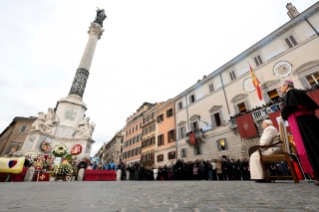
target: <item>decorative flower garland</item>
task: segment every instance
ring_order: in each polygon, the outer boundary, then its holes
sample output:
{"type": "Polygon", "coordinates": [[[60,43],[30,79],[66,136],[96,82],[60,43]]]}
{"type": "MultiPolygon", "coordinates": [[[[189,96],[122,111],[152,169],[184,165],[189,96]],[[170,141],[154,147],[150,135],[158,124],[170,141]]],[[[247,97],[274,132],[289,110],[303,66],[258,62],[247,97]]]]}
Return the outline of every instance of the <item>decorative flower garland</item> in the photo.
{"type": "Polygon", "coordinates": [[[71,174],[73,170],[72,165],[67,162],[62,162],[64,163],[60,163],[59,165],[54,166],[53,172],[54,174],[59,176],[62,175],[69,175],[71,174]]]}
{"type": "Polygon", "coordinates": [[[50,142],[46,141],[43,141],[41,144],[41,150],[46,153],[50,152],[51,148],[51,146],[50,142]]]}
{"type": "Polygon", "coordinates": [[[67,154],[67,148],[65,144],[61,143],[59,144],[54,146],[52,153],[55,157],[62,157],[67,154]]]}

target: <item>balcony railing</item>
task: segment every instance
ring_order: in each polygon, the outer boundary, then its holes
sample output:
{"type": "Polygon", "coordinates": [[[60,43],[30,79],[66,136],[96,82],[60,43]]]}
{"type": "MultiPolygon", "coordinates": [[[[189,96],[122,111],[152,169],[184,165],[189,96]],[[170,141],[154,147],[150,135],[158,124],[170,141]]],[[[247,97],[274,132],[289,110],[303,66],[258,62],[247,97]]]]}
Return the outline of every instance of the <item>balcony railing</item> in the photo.
{"type": "MultiPolygon", "coordinates": [[[[261,108],[262,109],[255,110],[251,112],[253,120],[256,121],[257,121],[268,118],[269,117],[268,114],[278,111],[282,109],[282,107],[281,103],[275,103],[277,104],[273,104],[267,107],[261,108]]],[[[230,128],[236,128],[237,126],[236,118],[231,118],[229,122],[230,124],[230,128]]]]}
{"type": "MultiPolygon", "coordinates": [[[[198,129],[196,130],[195,131],[195,137],[197,142],[201,142],[204,141],[205,136],[203,131],[202,129],[198,129]]],[[[186,136],[186,142],[190,143],[188,142],[190,142],[189,136],[192,132],[193,134],[193,131],[191,131],[187,133],[186,136]]]]}

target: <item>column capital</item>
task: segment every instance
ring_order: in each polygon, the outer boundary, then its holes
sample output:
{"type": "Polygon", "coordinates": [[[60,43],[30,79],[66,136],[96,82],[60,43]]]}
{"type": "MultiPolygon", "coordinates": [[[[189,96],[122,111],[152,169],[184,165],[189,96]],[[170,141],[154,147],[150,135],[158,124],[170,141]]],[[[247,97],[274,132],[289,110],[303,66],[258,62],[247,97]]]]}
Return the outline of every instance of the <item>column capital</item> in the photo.
{"type": "Polygon", "coordinates": [[[99,39],[100,39],[104,31],[100,25],[101,24],[95,23],[91,23],[91,27],[90,25],[88,33],[89,35],[93,35],[95,36],[99,39]]]}

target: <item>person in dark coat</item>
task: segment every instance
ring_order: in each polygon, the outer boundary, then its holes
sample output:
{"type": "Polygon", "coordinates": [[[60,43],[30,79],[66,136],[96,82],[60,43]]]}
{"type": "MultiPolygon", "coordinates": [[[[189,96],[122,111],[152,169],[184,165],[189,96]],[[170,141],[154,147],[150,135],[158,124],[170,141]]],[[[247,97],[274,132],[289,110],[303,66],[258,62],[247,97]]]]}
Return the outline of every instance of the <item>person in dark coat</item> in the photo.
{"type": "Polygon", "coordinates": [[[191,161],[188,161],[186,164],[186,180],[193,180],[193,165],[191,161]]]}
{"type": "Polygon", "coordinates": [[[157,179],[155,180],[162,180],[163,178],[163,167],[161,166],[159,166],[157,175],[157,179]]]}
{"type": "Polygon", "coordinates": [[[294,85],[292,81],[286,80],[279,87],[281,93],[284,94],[284,99],[282,104],[283,108],[281,112],[281,115],[284,120],[288,120],[292,133],[295,143],[296,147],[303,169],[305,173],[312,173],[315,179],[315,185],[319,185],[319,142],[318,138],[319,126],[319,120],[315,113],[315,112],[319,107],[305,92],[294,89],[294,85]]]}
{"type": "Polygon", "coordinates": [[[135,162],[134,166],[133,164],[134,176],[134,180],[138,180],[139,176],[139,166],[138,162],[135,162]]]}
{"type": "Polygon", "coordinates": [[[139,173],[138,180],[145,180],[144,176],[145,172],[145,169],[143,164],[140,164],[139,170],[138,171],[139,173]]]}
{"type": "Polygon", "coordinates": [[[237,159],[236,164],[236,171],[235,180],[241,180],[242,178],[242,164],[240,160],[241,159],[237,159]]]}
{"type": "Polygon", "coordinates": [[[175,166],[173,162],[172,162],[169,168],[170,176],[170,180],[175,180],[175,166]]]}
{"type": "Polygon", "coordinates": [[[186,164],[183,160],[182,163],[182,169],[181,180],[186,180],[186,167],[187,169],[186,164]]]}
{"type": "Polygon", "coordinates": [[[228,171],[229,167],[229,163],[225,160],[227,159],[224,158],[221,165],[223,176],[225,180],[229,180],[230,179],[229,174],[229,169],[228,171]]]}
{"type": "Polygon", "coordinates": [[[205,178],[206,168],[203,162],[200,162],[199,171],[199,180],[207,180],[205,178]]]}
{"type": "Polygon", "coordinates": [[[121,176],[121,180],[126,180],[127,175],[126,177],[127,173],[126,164],[124,162],[120,162],[119,167],[119,168],[122,172],[121,176]]]}
{"type": "Polygon", "coordinates": [[[88,165],[85,158],[81,159],[83,160],[78,164],[78,170],[80,170],[82,168],[86,169],[88,165]]]}
{"type": "Polygon", "coordinates": [[[234,159],[231,159],[228,167],[229,176],[229,180],[235,180],[236,173],[237,169],[236,163],[235,163],[234,159]]]}
{"type": "Polygon", "coordinates": [[[175,166],[175,170],[176,180],[182,180],[182,167],[183,165],[181,160],[180,159],[176,162],[175,166]]]}
{"type": "Polygon", "coordinates": [[[30,162],[28,158],[28,156],[25,157],[24,167],[30,167],[30,162]]]}

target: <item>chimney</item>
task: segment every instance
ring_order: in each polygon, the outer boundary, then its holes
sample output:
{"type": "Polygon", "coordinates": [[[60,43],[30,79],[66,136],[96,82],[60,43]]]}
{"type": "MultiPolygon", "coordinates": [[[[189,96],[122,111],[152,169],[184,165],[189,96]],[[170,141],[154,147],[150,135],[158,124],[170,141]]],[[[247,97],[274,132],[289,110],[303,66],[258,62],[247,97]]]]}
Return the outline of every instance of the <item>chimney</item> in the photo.
{"type": "Polygon", "coordinates": [[[299,13],[295,7],[294,7],[292,3],[288,3],[286,6],[286,7],[288,10],[288,12],[287,13],[290,18],[293,19],[297,16],[299,15],[299,13]]]}

